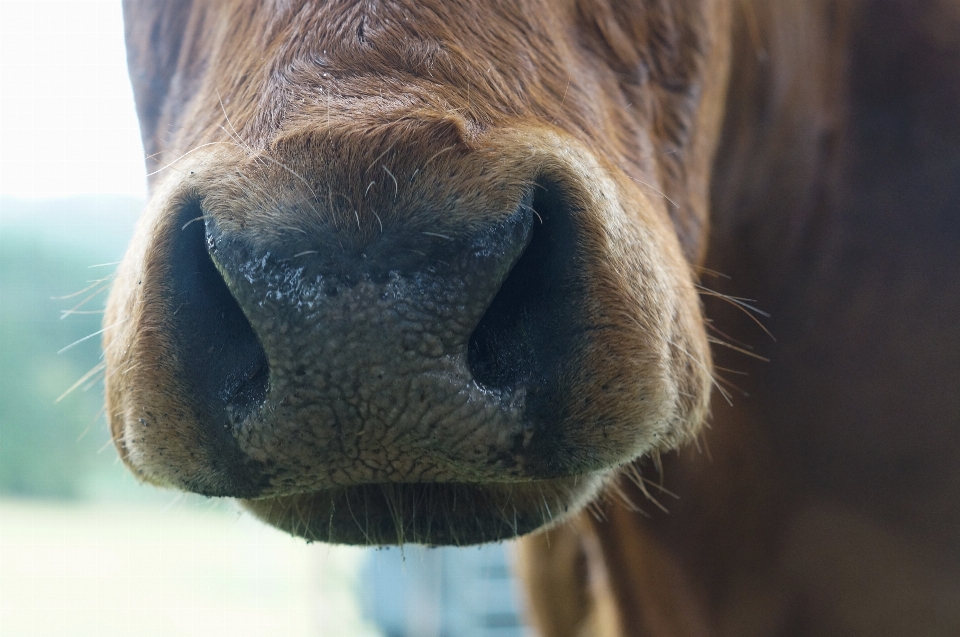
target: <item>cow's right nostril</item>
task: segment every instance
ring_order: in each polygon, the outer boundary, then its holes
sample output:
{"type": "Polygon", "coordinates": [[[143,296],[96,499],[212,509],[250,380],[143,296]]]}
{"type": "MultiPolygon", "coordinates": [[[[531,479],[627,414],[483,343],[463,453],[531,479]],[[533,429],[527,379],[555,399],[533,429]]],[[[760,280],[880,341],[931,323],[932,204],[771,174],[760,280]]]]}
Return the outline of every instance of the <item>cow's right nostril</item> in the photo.
{"type": "Polygon", "coordinates": [[[269,371],[266,355],[248,319],[229,289],[210,257],[208,240],[200,202],[192,202],[182,208],[174,234],[171,255],[172,315],[178,337],[178,352],[184,375],[196,397],[197,408],[206,412],[205,417],[227,429],[237,425],[262,405],[267,395],[269,371]]]}

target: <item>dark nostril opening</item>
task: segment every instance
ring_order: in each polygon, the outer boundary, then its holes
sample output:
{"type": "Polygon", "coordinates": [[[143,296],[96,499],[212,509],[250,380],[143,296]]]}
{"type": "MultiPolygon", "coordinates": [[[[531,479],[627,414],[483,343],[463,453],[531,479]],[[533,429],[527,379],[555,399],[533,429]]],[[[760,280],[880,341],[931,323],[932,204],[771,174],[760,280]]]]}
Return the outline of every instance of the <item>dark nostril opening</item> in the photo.
{"type": "Polygon", "coordinates": [[[198,200],[183,207],[178,220],[171,252],[172,311],[182,370],[189,388],[197,398],[199,407],[212,422],[235,426],[260,407],[266,399],[269,381],[269,369],[265,353],[245,314],[212,261],[208,250],[213,246],[206,232],[201,205],[198,200]]]}
{"type": "Polygon", "coordinates": [[[538,183],[532,203],[535,214],[533,235],[526,249],[511,271],[473,333],[468,345],[468,365],[477,384],[493,389],[509,390],[522,386],[533,392],[552,383],[573,337],[578,286],[575,274],[577,257],[575,229],[572,214],[559,187],[549,183],[538,183]]]}

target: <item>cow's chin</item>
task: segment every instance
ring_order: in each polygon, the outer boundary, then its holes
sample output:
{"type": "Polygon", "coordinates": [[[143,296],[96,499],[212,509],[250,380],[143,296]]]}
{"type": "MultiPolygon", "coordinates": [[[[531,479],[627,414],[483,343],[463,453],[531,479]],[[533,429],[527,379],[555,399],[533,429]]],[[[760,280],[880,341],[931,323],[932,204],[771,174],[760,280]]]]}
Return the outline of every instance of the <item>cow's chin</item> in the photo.
{"type": "Polygon", "coordinates": [[[603,472],[576,477],[520,483],[467,484],[463,483],[385,483],[340,487],[302,494],[240,501],[244,508],[263,521],[291,534],[313,541],[358,545],[394,545],[408,543],[428,545],[471,545],[505,540],[552,526],[578,511],[597,494],[604,481],[603,472]]]}

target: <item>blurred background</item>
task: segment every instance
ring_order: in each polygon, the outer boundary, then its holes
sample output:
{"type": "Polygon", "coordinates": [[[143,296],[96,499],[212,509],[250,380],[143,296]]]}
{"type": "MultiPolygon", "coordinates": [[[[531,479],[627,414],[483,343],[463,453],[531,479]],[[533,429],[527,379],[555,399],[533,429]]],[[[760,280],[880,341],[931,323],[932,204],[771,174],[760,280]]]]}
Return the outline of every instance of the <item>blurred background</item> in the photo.
{"type": "Polygon", "coordinates": [[[510,547],[428,550],[415,547],[381,550],[310,545],[266,527],[240,513],[231,502],[183,495],[137,484],[118,462],[102,411],[102,372],[99,343],[101,313],[109,283],[146,197],[143,155],[125,66],[120,0],[0,0],[0,637],[52,635],[244,636],[269,634],[336,637],[518,637],[529,634],[521,622],[521,599],[508,565],[510,547]]]}

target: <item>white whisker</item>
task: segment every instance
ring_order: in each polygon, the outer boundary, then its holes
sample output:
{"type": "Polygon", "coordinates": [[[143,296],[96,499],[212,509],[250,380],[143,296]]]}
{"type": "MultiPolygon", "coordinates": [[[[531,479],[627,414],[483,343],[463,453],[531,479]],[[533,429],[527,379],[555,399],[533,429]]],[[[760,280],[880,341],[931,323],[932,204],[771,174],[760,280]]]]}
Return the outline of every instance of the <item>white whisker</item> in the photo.
{"type": "Polygon", "coordinates": [[[77,345],[103,333],[108,330],[121,324],[127,320],[123,320],[101,329],[68,345],[57,352],[57,354],[61,354],[69,350],[77,345]]]}

